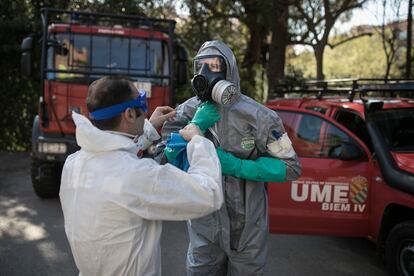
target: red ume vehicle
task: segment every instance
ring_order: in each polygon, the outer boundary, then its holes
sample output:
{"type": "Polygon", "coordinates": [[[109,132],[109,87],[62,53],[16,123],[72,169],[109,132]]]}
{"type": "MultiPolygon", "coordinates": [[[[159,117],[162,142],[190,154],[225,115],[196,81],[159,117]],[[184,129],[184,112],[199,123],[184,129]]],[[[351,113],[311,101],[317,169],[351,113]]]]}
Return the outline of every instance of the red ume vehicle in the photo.
{"type": "Polygon", "coordinates": [[[366,237],[375,242],[379,253],[384,256],[390,275],[414,275],[414,99],[402,97],[406,95],[414,95],[414,80],[391,80],[387,82],[370,79],[340,80],[308,83],[306,88],[293,88],[285,97],[272,100],[267,103],[268,107],[276,111],[283,121],[286,130],[300,159],[302,166],[302,175],[298,180],[282,184],[268,184],[270,231],[274,233],[309,234],[362,237],[366,237]],[[297,98],[286,98],[293,94],[297,98]]]}
{"type": "MultiPolygon", "coordinates": [[[[40,83],[39,112],[33,122],[31,164],[31,176],[35,193],[42,198],[58,196],[62,166],[67,156],[77,150],[75,138],[75,128],[71,115],[73,111],[88,116],[85,102],[89,84],[100,77],[110,75],[121,75],[130,77],[138,88],[146,89],[150,115],[158,105],[173,105],[173,97],[176,86],[187,83],[187,54],[174,35],[175,21],[150,18],[141,16],[103,13],[94,13],[46,8],[41,10],[42,33],[40,39],[41,44],[40,83]]],[[[33,62],[36,34],[24,39],[21,46],[22,52],[22,71],[24,75],[31,76],[33,72],[33,62]]]]}

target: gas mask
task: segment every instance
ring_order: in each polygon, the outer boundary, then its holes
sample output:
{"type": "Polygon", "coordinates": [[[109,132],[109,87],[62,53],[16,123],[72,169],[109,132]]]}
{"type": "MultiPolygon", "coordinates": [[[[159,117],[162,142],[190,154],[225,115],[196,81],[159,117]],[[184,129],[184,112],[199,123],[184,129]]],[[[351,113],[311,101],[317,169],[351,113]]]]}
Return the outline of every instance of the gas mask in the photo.
{"type": "Polygon", "coordinates": [[[234,84],[226,80],[226,63],[223,57],[219,56],[205,56],[194,59],[194,76],[191,81],[192,87],[199,100],[203,102],[206,101],[213,101],[219,104],[224,105],[232,103],[237,91],[234,84]]]}

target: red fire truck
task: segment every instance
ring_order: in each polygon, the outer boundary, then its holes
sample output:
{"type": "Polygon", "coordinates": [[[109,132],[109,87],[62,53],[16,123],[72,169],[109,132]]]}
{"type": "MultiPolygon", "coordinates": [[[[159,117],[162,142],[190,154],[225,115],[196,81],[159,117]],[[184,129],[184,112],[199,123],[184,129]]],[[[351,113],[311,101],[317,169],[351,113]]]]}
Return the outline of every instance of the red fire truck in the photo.
{"type": "Polygon", "coordinates": [[[302,164],[302,175],[298,180],[282,184],[273,183],[268,185],[270,226],[270,232],[277,233],[306,234],[366,237],[377,244],[378,256],[384,256],[390,275],[414,275],[414,98],[395,97],[395,94],[414,93],[414,80],[379,80],[357,79],[307,83],[307,87],[289,89],[298,97],[273,99],[266,106],[276,111],[281,118],[302,164]]]}
{"type": "MultiPolygon", "coordinates": [[[[72,111],[88,116],[85,102],[88,86],[91,82],[105,75],[120,75],[127,76],[134,80],[137,87],[145,89],[147,93],[150,114],[159,105],[173,105],[173,95],[175,87],[187,83],[187,54],[174,35],[175,20],[163,20],[138,16],[83,12],[46,8],[41,10],[42,29],[41,42],[40,82],[41,94],[39,101],[39,112],[33,121],[31,164],[31,177],[35,193],[42,198],[54,197],[58,195],[62,165],[67,156],[77,150],[75,138],[75,127],[71,117],[72,111]]],[[[22,70],[24,74],[30,76],[33,70],[34,38],[30,36],[22,41],[22,70]]]]}

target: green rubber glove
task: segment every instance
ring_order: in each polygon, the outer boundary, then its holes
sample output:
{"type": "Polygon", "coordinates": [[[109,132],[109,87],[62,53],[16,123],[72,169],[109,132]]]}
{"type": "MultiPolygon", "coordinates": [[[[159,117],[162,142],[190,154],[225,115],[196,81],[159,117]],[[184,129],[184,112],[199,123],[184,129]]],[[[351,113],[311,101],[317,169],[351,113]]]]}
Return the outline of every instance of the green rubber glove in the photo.
{"type": "Polygon", "coordinates": [[[201,132],[204,133],[209,127],[213,126],[216,122],[220,120],[220,115],[218,112],[216,107],[213,102],[210,101],[202,103],[198,108],[193,118],[189,123],[192,123],[196,125],[200,128],[201,132]]]}
{"type": "Polygon", "coordinates": [[[242,165],[242,160],[236,157],[232,154],[224,151],[220,147],[216,149],[221,165],[223,175],[229,175],[236,176],[236,173],[241,170],[240,169],[242,165]]]}
{"type": "Polygon", "coordinates": [[[217,153],[221,164],[222,170],[222,175],[229,175],[248,180],[270,182],[286,182],[286,164],[282,161],[278,159],[274,158],[266,157],[261,157],[255,160],[246,160],[235,157],[233,154],[224,151],[220,148],[217,148],[217,153]]]}
{"type": "Polygon", "coordinates": [[[179,151],[176,149],[171,148],[167,146],[164,150],[164,154],[169,162],[170,163],[174,163],[176,159],[178,154],[179,154],[179,151]]]}

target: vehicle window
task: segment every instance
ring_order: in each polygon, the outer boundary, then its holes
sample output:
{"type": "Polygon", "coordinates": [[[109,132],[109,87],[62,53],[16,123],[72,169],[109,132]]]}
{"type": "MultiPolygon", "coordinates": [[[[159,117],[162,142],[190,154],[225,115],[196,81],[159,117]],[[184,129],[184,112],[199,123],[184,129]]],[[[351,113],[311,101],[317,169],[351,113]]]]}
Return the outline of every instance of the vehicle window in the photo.
{"type": "Polygon", "coordinates": [[[68,67],[69,63],[69,58],[68,58],[70,53],[69,49],[73,50],[73,42],[70,42],[70,40],[69,35],[65,34],[56,34],[58,35],[54,36],[55,40],[58,44],[62,46],[62,51],[57,50],[52,47],[50,49],[54,51],[55,55],[55,60],[56,64],[61,64],[65,63],[68,67]],[[69,51],[66,53],[64,53],[63,49],[67,49],[69,51]],[[64,62],[59,62],[59,59],[66,61],[64,62]]]}
{"type": "Polygon", "coordinates": [[[131,69],[135,71],[141,72],[145,72],[149,62],[146,57],[146,51],[147,45],[146,40],[140,39],[131,39],[131,69]]]}
{"type": "Polygon", "coordinates": [[[301,139],[314,143],[319,143],[320,141],[320,134],[321,128],[323,121],[318,118],[319,117],[313,116],[309,116],[304,114],[299,116],[301,116],[299,127],[297,134],[301,139]]]}
{"type": "Polygon", "coordinates": [[[372,145],[371,141],[365,122],[362,118],[362,117],[355,113],[347,110],[338,110],[335,115],[334,117],[337,122],[341,124],[352,132],[365,143],[370,150],[372,153],[373,151],[372,145]]]}
{"type": "Polygon", "coordinates": [[[319,117],[309,114],[297,112],[283,111],[276,111],[282,120],[285,128],[293,144],[295,150],[299,157],[340,159],[344,156],[346,157],[348,151],[354,150],[363,152],[355,141],[351,137],[328,121],[319,117]]]}
{"type": "MultiPolygon", "coordinates": [[[[48,69],[67,70],[82,70],[89,65],[90,43],[86,36],[69,36],[69,34],[52,34],[51,37],[52,41],[54,41],[55,45],[60,45],[60,48],[49,47],[48,52],[48,69]]],[[[81,75],[70,73],[60,73],[48,72],[48,78],[51,79],[58,78],[62,79],[73,78],[81,75]]]]}
{"type": "Polygon", "coordinates": [[[105,71],[114,71],[122,73],[128,71],[128,56],[129,40],[128,38],[107,36],[92,36],[92,43],[93,47],[92,56],[92,61],[93,67],[98,68],[105,71]]]}
{"type": "MultiPolygon", "coordinates": [[[[159,40],[143,39],[117,36],[77,34],[61,33],[56,34],[52,33],[49,39],[55,41],[57,45],[61,45],[66,51],[62,51],[57,47],[49,47],[48,52],[48,68],[62,70],[77,70],[91,72],[97,71],[123,73],[141,74],[144,75],[151,74],[168,76],[169,72],[168,53],[167,43],[159,40]]],[[[82,75],[70,73],[58,73],[56,74],[51,72],[47,74],[49,79],[58,78],[65,78],[82,76],[82,75]]],[[[97,77],[99,75],[91,75],[97,77]]]]}
{"type": "Polygon", "coordinates": [[[140,39],[132,39],[131,44],[131,69],[138,71],[150,71],[151,73],[159,75],[168,74],[168,61],[166,57],[168,56],[168,52],[165,52],[166,47],[162,47],[165,45],[160,41],[148,41],[140,39]],[[147,50],[148,56],[145,55],[147,50]]]}
{"type": "Polygon", "coordinates": [[[410,109],[388,109],[380,111],[375,117],[375,121],[378,126],[388,145],[392,150],[414,152],[414,109],[410,109]]]}
{"type": "Polygon", "coordinates": [[[73,41],[73,42],[70,41],[68,42],[64,40],[64,44],[69,43],[69,45],[73,45],[73,47],[70,47],[69,56],[70,57],[69,61],[69,65],[75,68],[89,67],[90,41],[90,37],[85,35],[77,35],[72,37],[73,41]]]}
{"type": "Polygon", "coordinates": [[[111,59],[109,64],[109,68],[115,69],[119,68],[120,69],[125,69],[119,71],[127,71],[128,65],[129,42],[129,38],[123,37],[113,37],[111,40],[111,59]]]}
{"type": "Polygon", "coordinates": [[[151,62],[150,66],[152,70],[152,73],[161,75],[163,72],[163,55],[162,44],[158,41],[150,41],[150,62],[151,62]]]}
{"type": "Polygon", "coordinates": [[[323,125],[326,125],[326,132],[323,136],[321,151],[320,156],[326,158],[337,158],[340,154],[341,150],[348,145],[355,145],[356,149],[360,147],[353,141],[351,137],[341,130],[335,126],[328,122],[324,121],[323,125]]]}
{"type": "Polygon", "coordinates": [[[109,49],[110,45],[108,37],[96,36],[95,35],[92,39],[92,43],[95,47],[92,53],[92,61],[96,67],[100,69],[100,70],[105,69],[106,69],[110,59],[110,53],[109,49]],[[100,47],[97,46],[100,45],[100,47]]]}

